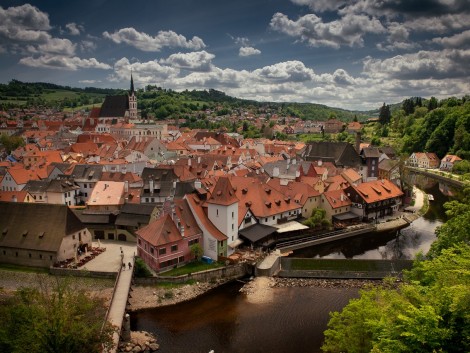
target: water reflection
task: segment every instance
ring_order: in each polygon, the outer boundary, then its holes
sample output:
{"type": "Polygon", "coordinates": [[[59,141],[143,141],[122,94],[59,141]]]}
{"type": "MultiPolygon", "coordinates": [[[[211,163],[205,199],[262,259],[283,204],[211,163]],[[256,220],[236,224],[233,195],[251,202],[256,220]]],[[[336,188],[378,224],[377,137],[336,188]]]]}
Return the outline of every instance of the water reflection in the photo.
{"type": "Polygon", "coordinates": [[[409,227],[397,231],[381,233],[372,233],[357,237],[294,251],[289,257],[344,259],[413,259],[419,251],[425,253],[429,250],[432,243],[436,238],[434,230],[446,220],[445,210],[443,204],[451,199],[451,195],[455,194],[454,189],[444,184],[423,176],[412,174],[412,183],[416,185],[426,193],[434,195],[434,201],[430,202],[428,211],[425,216],[420,218],[412,223],[409,227]]]}
{"type": "Polygon", "coordinates": [[[330,311],[341,310],[351,298],[358,297],[358,289],[322,288],[274,288],[274,301],[258,304],[253,304],[247,301],[245,295],[238,292],[242,284],[234,282],[218,288],[194,300],[174,306],[142,311],[131,314],[131,329],[136,330],[145,330],[156,334],[161,348],[158,352],[206,353],[213,349],[217,353],[222,352],[233,353],[260,352],[279,353],[283,352],[310,353],[319,352],[330,311]]]}

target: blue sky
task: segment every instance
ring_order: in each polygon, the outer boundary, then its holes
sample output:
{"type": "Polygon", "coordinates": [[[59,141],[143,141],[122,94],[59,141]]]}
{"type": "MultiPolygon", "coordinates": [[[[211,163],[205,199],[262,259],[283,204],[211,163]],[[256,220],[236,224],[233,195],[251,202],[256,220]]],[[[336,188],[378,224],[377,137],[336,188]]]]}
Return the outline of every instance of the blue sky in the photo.
{"type": "Polygon", "coordinates": [[[348,109],[366,110],[380,107],[383,102],[394,103],[411,96],[434,97],[462,96],[470,93],[470,0],[241,0],[233,1],[211,0],[158,0],[152,1],[92,0],[55,0],[26,2],[2,0],[0,7],[0,82],[6,83],[12,79],[30,82],[49,82],[76,87],[86,86],[128,88],[131,69],[137,88],[150,84],[177,90],[215,88],[235,97],[265,101],[312,102],[348,109]]]}

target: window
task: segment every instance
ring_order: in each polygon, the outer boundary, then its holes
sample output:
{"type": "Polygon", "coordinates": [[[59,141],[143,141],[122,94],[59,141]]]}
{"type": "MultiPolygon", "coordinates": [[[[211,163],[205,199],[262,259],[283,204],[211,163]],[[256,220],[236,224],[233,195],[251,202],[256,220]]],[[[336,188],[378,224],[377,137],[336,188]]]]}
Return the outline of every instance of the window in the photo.
{"type": "Polygon", "coordinates": [[[232,210],[232,218],[234,218],[234,212],[232,210]]]}
{"type": "Polygon", "coordinates": [[[29,252],[29,258],[33,257],[32,256],[31,252],[30,254],[29,252]]]}
{"type": "Polygon", "coordinates": [[[154,254],[154,249],[152,246],[150,249],[150,253],[153,254],[154,254]]]}
{"type": "Polygon", "coordinates": [[[165,255],[166,253],[166,248],[160,248],[159,251],[159,255],[165,255]]]}
{"type": "Polygon", "coordinates": [[[171,252],[176,252],[178,250],[178,246],[176,245],[172,245],[171,248],[171,252]]]}
{"type": "Polygon", "coordinates": [[[234,224],[232,224],[232,230],[234,230],[234,224]]]}
{"type": "Polygon", "coordinates": [[[216,210],[216,216],[220,215],[219,214],[219,210],[217,208],[216,210]]]}

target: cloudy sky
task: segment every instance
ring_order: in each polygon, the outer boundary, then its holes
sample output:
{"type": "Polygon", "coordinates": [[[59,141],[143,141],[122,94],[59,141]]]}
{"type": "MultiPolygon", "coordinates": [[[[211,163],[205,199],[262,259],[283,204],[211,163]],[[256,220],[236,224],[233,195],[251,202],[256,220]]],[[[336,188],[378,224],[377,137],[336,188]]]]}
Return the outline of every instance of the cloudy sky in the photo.
{"type": "Polygon", "coordinates": [[[77,87],[85,86],[128,88],[131,69],[137,87],[153,84],[174,90],[215,88],[235,97],[259,100],[320,103],[342,108],[363,110],[380,107],[383,102],[394,103],[411,96],[432,97],[462,96],[470,93],[470,0],[240,0],[234,1],[212,0],[92,0],[49,0],[25,2],[2,0],[0,4],[0,82],[6,83],[12,79],[31,82],[50,82],[77,87]]]}

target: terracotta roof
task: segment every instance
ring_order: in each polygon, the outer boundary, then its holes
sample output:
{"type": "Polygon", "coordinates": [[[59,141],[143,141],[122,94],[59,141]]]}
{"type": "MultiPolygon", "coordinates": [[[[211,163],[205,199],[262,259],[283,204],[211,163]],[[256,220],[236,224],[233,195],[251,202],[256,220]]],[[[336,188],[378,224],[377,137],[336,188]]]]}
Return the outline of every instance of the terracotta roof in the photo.
{"type": "Polygon", "coordinates": [[[10,168],[9,167],[8,172],[14,180],[18,186],[19,185],[25,184],[30,180],[39,180],[41,179],[36,170],[28,170],[23,167],[24,166],[18,165],[10,168]]]}
{"type": "Polygon", "coordinates": [[[213,237],[219,241],[223,241],[228,239],[227,236],[222,233],[208,218],[207,214],[204,209],[203,205],[203,201],[198,198],[196,194],[187,194],[185,197],[190,207],[197,219],[204,227],[210,234],[213,237]]]}
{"type": "Polygon", "coordinates": [[[25,191],[4,191],[0,190],[0,201],[7,202],[25,202],[26,197],[29,193],[25,191]]]}
{"type": "Polygon", "coordinates": [[[163,216],[144,227],[135,232],[136,234],[144,240],[154,246],[160,246],[165,245],[171,243],[177,242],[183,239],[178,229],[175,224],[170,215],[164,214],[163,216]]]}
{"type": "Polygon", "coordinates": [[[184,237],[191,237],[200,234],[202,235],[202,232],[198,225],[190,208],[186,199],[174,199],[175,206],[175,210],[178,217],[181,223],[184,228],[184,237]]]}
{"type": "Polygon", "coordinates": [[[120,205],[124,204],[124,182],[104,181],[98,181],[95,186],[91,194],[87,204],[91,206],[114,205],[120,205]]]}
{"type": "Polygon", "coordinates": [[[322,195],[327,201],[333,209],[351,205],[351,201],[346,195],[343,190],[335,190],[331,191],[328,191],[323,193],[322,195]]]}
{"type": "Polygon", "coordinates": [[[235,194],[235,190],[230,181],[229,177],[220,177],[217,182],[211,195],[207,201],[207,203],[222,205],[230,205],[235,203],[239,201],[239,200],[235,194]]]}
{"type": "Polygon", "coordinates": [[[351,168],[348,168],[344,170],[343,171],[341,174],[347,181],[353,183],[361,181],[362,178],[360,174],[355,170],[351,168]]]}
{"type": "Polygon", "coordinates": [[[308,198],[318,196],[321,194],[311,186],[301,182],[291,181],[285,185],[281,185],[281,180],[277,178],[269,180],[268,185],[272,187],[280,192],[284,195],[291,198],[295,202],[299,203],[300,205],[304,205],[308,198]]]}
{"type": "Polygon", "coordinates": [[[352,186],[363,199],[365,201],[368,203],[372,203],[388,199],[402,196],[403,192],[393,183],[387,179],[382,179],[363,183],[357,186],[352,186]]]}

